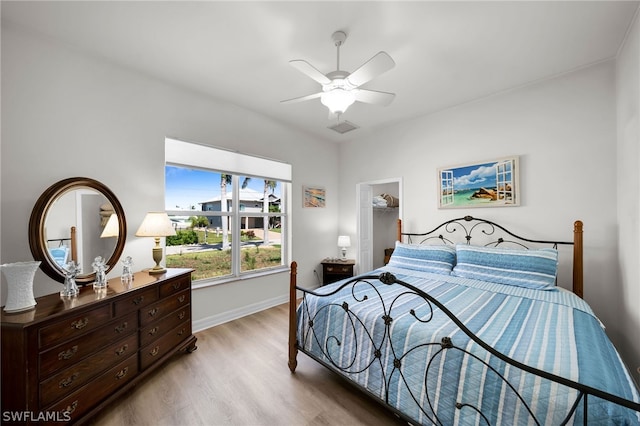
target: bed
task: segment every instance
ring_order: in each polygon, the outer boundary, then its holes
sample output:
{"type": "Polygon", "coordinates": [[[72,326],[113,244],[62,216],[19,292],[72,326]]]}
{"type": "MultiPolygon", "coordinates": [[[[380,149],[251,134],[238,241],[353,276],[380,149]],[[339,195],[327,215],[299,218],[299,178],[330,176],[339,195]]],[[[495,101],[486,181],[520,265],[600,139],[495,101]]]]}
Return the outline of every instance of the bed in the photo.
{"type": "Polygon", "coordinates": [[[574,241],[551,241],[522,238],[492,221],[467,216],[446,221],[426,233],[404,233],[398,221],[398,241],[388,264],[373,271],[312,290],[297,285],[297,263],[292,261],[290,280],[289,369],[295,373],[298,352],[302,352],[339,375],[411,424],[463,425],[568,424],[640,424],[640,399],[637,386],[605,333],[603,326],[582,298],[582,222],[574,222],[574,241]],[[572,292],[557,285],[557,264],[564,264],[565,256],[571,258],[572,292]]]}
{"type": "Polygon", "coordinates": [[[47,249],[51,258],[60,268],[64,268],[69,261],[77,262],[78,258],[77,253],[77,234],[75,226],[71,226],[69,236],[68,238],[63,238],[47,239],[47,249]]]}

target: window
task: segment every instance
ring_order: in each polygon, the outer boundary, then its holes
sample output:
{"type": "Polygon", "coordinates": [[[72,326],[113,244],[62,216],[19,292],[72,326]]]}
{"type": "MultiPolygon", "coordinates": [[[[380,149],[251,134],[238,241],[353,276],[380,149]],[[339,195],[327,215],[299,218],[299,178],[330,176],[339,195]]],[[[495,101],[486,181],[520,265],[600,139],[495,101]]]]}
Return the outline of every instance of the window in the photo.
{"type": "Polygon", "coordinates": [[[514,203],[514,172],[513,174],[515,160],[509,160],[496,163],[496,182],[497,200],[504,200],[505,204],[514,203]]]}
{"type": "Polygon", "coordinates": [[[176,236],[166,238],[166,267],[185,267],[194,269],[193,280],[211,280],[234,279],[245,276],[282,270],[288,263],[288,221],[287,196],[290,191],[291,166],[277,161],[241,154],[217,148],[174,140],[165,139],[165,207],[176,229],[176,236]]]}
{"type": "Polygon", "coordinates": [[[441,206],[450,205],[454,203],[453,171],[449,170],[442,170],[441,173],[441,181],[440,185],[441,189],[441,206]]]}

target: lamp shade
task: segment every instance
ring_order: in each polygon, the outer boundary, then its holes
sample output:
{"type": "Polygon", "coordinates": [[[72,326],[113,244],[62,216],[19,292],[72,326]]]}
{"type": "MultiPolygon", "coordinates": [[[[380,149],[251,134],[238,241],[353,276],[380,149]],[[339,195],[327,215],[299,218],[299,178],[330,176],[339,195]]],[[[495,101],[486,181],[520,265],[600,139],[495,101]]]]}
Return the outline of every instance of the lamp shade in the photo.
{"type": "Polygon", "coordinates": [[[338,247],[350,247],[351,245],[350,237],[348,236],[339,236],[338,239],[338,247]]]}
{"type": "Polygon", "coordinates": [[[177,235],[166,212],[148,212],[135,235],[141,237],[163,237],[177,235]]]}
{"type": "Polygon", "coordinates": [[[111,214],[99,238],[118,237],[119,235],[119,224],[118,219],[116,213],[111,214]]]}

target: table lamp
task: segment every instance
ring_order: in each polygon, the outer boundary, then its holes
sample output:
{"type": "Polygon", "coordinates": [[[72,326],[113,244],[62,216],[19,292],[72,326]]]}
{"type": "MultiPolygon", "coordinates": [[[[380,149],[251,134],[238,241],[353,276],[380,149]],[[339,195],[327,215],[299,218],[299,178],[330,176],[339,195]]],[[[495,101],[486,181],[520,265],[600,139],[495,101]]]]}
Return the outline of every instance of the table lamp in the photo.
{"type": "Polygon", "coordinates": [[[163,257],[163,250],[160,244],[160,238],[163,237],[177,235],[166,212],[148,212],[135,235],[141,237],[155,237],[155,246],[152,251],[153,259],[157,264],[147,272],[151,274],[162,274],[166,272],[166,269],[161,266],[160,263],[163,257]]]}
{"type": "Polygon", "coordinates": [[[118,219],[116,213],[111,214],[99,238],[119,237],[119,224],[118,219]]]}
{"type": "Polygon", "coordinates": [[[341,247],[342,257],[341,261],[342,260],[346,260],[346,255],[347,247],[350,247],[351,245],[350,237],[348,236],[339,236],[338,239],[338,246],[341,247]]]}

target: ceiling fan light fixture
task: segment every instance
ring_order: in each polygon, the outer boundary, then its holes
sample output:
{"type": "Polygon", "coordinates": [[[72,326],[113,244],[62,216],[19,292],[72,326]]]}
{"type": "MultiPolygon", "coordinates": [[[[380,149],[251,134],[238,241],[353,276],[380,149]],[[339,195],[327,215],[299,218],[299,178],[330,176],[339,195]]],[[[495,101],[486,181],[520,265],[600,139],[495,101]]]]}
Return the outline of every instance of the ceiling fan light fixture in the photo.
{"type": "Polygon", "coordinates": [[[344,44],[347,37],[346,33],[342,31],[337,31],[332,36],[337,52],[337,63],[336,70],[324,74],[305,60],[293,60],[289,62],[292,66],[318,83],[322,86],[322,91],[313,94],[281,101],[286,104],[320,98],[322,104],[330,110],[329,119],[333,119],[346,111],[355,101],[386,106],[394,99],[396,94],[365,89],[360,87],[379,75],[393,68],[396,62],[384,51],[379,52],[351,73],[340,69],[340,46],[344,44]]]}
{"type": "Polygon", "coordinates": [[[320,99],[322,104],[326,106],[332,113],[336,114],[340,113],[341,114],[345,112],[349,106],[355,102],[355,95],[351,91],[340,88],[334,88],[328,91],[323,92],[320,99]]]}

